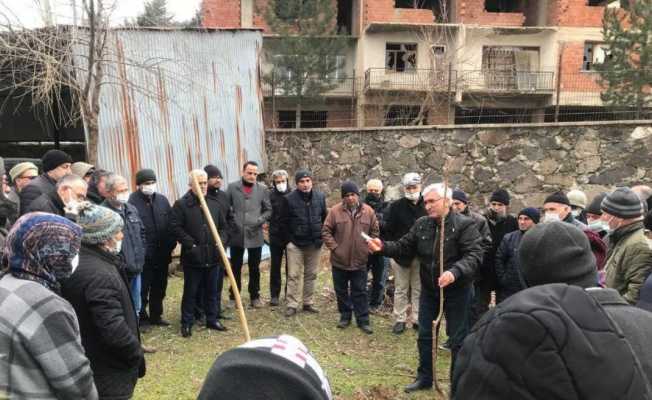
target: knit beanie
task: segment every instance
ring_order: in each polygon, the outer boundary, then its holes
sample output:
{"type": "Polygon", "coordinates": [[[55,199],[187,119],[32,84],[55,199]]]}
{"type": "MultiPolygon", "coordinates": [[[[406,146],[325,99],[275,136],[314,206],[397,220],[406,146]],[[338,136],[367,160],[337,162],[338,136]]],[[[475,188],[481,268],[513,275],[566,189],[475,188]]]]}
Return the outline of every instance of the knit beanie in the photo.
{"type": "Polygon", "coordinates": [[[503,204],[507,206],[510,204],[510,196],[509,194],[506,190],[502,189],[497,189],[499,190],[494,191],[491,196],[490,198],[490,202],[497,202],[503,204]]]}
{"type": "Polygon", "coordinates": [[[342,198],[346,196],[348,194],[353,193],[359,196],[359,191],[357,185],[353,182],[349,181],[345,181],[341,186],[341,194],[342,198]]]}
{"type": "Polygon", "coordinates": [[[157,181],[155,172],[151,169],[140,169],[136,174],[136,185],[140,185],[146,182],[151,181],[157,181]]]}
{"type": "Polygon", "coordinates": [[[544,224],[538,224],[526,232],[523,237],[519,249],[519,259],[524,277],[527,282],[528,286],[534,286],[552,283],[565,283],[585,288],[599,285],[595,258],[591,250],[590,244],[586,234],[572,224],[561,222],[552,222],[544,224]]]}
{"type": "Polygon", "coordinates": [[[104,243],[113,238],[118,232],[122,230],[124,224],[120,215],[106,207],[95,205],[89,202],[84,202],[80,207],[78,219],[78,223],[83,229],[82,243],[87,244],[99,244],[104,243]]]}
{"type": "Polygon", "coordinates": [[[312,174],[309,170],[305,169],[299,169],[295,174],[295,183],[297,183],[302,179],[308,177],[312,178],[312,174]]]}
{"type": "Polygon", "coordinates": [[[83,162],[79,161],[81,162],[76,162],[72,164],[71,169],[72,173],[78,176],[83,178],[84,177],[88,174],[94,172],[91,170],[94,170],[94,166],[90,164],[83,162]]]}
{"type": "Polygon", "coordinates": [[[23,163],[16,164],[9,172],[12,181],[14,181],[24,173],[29,170],[32,169],[36,172],[38,172],[38,167],[34,164],[31,162],[21,162],[23,163]]]}
{"type": "Polygon", "coordinates": [[[627,187],[621,187],[606,196],[601,204],[601,210],[618,218],[629,219],[640,217],[643,212],[643,206],[641,201],[637,194],[627,187]]]}
{"type": "Polygon", "coordinates": [[[601,204],[604,199],[607,195],[607,193],[605,192],[601,192],[593,198],[591,202],[585,209],[586,212],[592,214],[598,215],[602,215],[601,204]]]}
{"type": "Polygon", "coordinates": [[[222,180],[223,176],[219,168],[213,165],[209,164],[204,167],[204,171],[206,172],[209,179],[218,177],[222,180]]]}
{"type": "Polygon", "coordinates": [[[579,190],[572,190],[567,193],[567,197],[571,206],[579,207],[583,209],[585,209],[588,201],[585,193],[579,190]]]}
{"type": "Polygon", "coordinates": [[[556,203],[563,204],[568,206],[572,205],[571,204],[568,198],[563,192],[559,191],[550,195],[545,199],[544,204],[549,203],[556,203]]]}
{"type": "Polygon", "coordinates": [[[523,215],[527,216],[528,217],[536,224],[538,224],[540,220],[540,214],[539,210],[533,207],[529,207],[522,209],[518,214],[518,216],[523,215]]]}
{"type": "Polygon", "coordinates": [[[332,400],[329,382],[320,366],[302,342],[293,336],[282,335],[277,337],[263,338],[254,340],[222,353],[215,361],[207,375],[197,400],[230,399],[228,400],[267,400],[271,399],[294,400],[332,400]]]}
{"type": "Polygon", "coordinates": [[[452,196],[453,200],[455,200],[465,203],[463,204],[468,204],[468,199],[467,195],[464,191],[457,189],[456,188],[453,192],[452,196]]]}
{"type": "Polygon", "coordinates": [[[66,153],[60,150],[53,149],[48,151],[43,155],[42,160],[43,171],[47,173],[48,172],[55,169],[61,165],[67,163],[72,163],[72,158],[66,153]]]}

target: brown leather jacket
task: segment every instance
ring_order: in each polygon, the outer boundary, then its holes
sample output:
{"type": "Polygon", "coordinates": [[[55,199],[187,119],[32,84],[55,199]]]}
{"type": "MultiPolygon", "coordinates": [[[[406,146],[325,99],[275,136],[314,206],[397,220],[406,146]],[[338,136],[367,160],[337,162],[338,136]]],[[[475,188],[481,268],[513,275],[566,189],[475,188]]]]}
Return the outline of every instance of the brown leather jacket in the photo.
{"type": "Polygon", "coordinates": [[[339,203],[330,210],[323,225],[322,232],[322,238],[325,245],[331,252],[331,262],[333,266],[346,270],[356,270],[366,268],[367,260],[369,254],[367,244],[360,232],[363,232],[374,238],[379,236],[379,224],[374,211],[370,206],[361,203],[360,207],[356,211],[354,217],[350,212],[346,210],[342,203],[339,203]]]}

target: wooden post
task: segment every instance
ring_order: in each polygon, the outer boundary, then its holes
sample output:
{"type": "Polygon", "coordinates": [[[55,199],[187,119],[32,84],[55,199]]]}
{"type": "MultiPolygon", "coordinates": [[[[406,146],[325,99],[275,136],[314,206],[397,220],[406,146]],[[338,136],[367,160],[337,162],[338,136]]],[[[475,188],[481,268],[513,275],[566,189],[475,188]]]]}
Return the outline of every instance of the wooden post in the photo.
{"type": "Polygon", "coordinates": [[[246,342],[251,340],[249,329],[241,298],[232,269],[222,242],[211,214],[206,203],[204,195],[198,182],[196,176],[192,175],[192,183],[193,191],[199,199],[202,210],[207,221],[224,265],[231,284],[231,290],[233,290],[237,309],[240,321],[242,325],[245,336],[246,342]]]}
{"type": "Polygon", "coordinates": [[[562,43],[560,47],[558,59],[558,65],[556,75],[557,73],[556,80],[556,98],[555,107],[554,122],[558,122],[559,117],[560,105],[560,92],[561,84],[562,62],[562,58],[563,52],[566,46],[562,43]]]}

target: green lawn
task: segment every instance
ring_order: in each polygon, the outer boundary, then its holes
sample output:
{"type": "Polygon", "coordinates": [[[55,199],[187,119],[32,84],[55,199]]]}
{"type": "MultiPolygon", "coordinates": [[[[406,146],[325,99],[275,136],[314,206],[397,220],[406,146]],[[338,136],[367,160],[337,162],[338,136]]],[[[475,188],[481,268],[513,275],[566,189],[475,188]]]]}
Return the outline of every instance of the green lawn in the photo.
{"type": "MultiPolygon", "coordinates": [[[[402,393],[402,387],[413,381],[417,364],[416,332],[410,329],[400,336],[391,334],[392,319],[389,311],[380,315],[372,315],[371,320],[374,334],[366,335],[353,325],[344,331],[335,328],[338,317],[329,266],[325,262],[319,275],[316,293],[316,305],[322,312],[317,315],[300,314],[296,317],[288,319],[283,316],[283,307],[246,310],[252,338],[274,335],[285,333],[296,336],[306,344],[326,372],[336,399],[438,399],[434,391],[424,392],[408,396],[402,393]]],[[[226,321],[229,331],[224,333],[208,331],[202,327],[195,327],[191,339],[183,339],[179,333],[180,303],[182,288],[182,277],[170,278],[165,307],[165,318],[174,324],[168,328],[154,328],[143,335],[145,344],[156,347],[158,352],[147,355],[147,375],[137,385],[134,399],[180,400],[196,398],[206,374],[218,354],[244,342],[244,336],[237,320],[226,321]]],[[[448,366],[450,361],[448,352],[440,351],[438,374],[444,387],[448,388],[448,366]]],[[[268,276],[265,262],[261,281],[263,300],[268,300],[268,276]]],[[[248,305],[248,296],[245,292],[243,302],[248,305]]],[[[248,277],[245,273],[243,278],[245,288],[248,277]]],[[[229,314],[235,315],[232,309],[229,314]]]]}

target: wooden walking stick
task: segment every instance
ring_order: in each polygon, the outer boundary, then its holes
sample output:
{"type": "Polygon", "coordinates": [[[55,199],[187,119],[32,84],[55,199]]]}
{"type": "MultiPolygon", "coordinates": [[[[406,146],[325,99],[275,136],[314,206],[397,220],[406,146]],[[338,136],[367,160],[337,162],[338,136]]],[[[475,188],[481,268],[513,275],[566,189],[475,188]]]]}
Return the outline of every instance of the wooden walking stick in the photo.
{"type": "Polygon", "coordinates": [[[192,185],[195,193],[199,199],[202,210],[207,221],[224,265],[231,284],[231,290],[233,290],[239,317],[245,336],[246,342],[251,340],[249,329],[241,298],[231,266],[222,242],[211,214],[209,210],[203,193],[195,175],[193,173],[192,178],[192,185]]]}
{"type": "MultiPolygon", "coordinates": [[[[444,393],[439,383],[437,376],[438,347],[439,343],[439,329],[444,313],[444,288],[439,286],[439,298],[438,313],[436,318],[433,322],[432,331],[433,329],[433,348],[432,352],[433,372],[433,382],[435,391],[444,397],[444,393]]],[[[439,260],[439,278],[444,274],[444,251],[445,229],[445,219],[448,214],[440,217],[439,238],[439,252],[438,256],[439,260]]],[[[444,164],[443,169],[444,201],[447,201],[446,194],[448,190],[447,168],[444,164]]],[[[436,255],[437,240],[433,240],[433,256],[436,255]]],[[[438,286],[438,279],[435,280],[435,285],[438,286]]]]}

